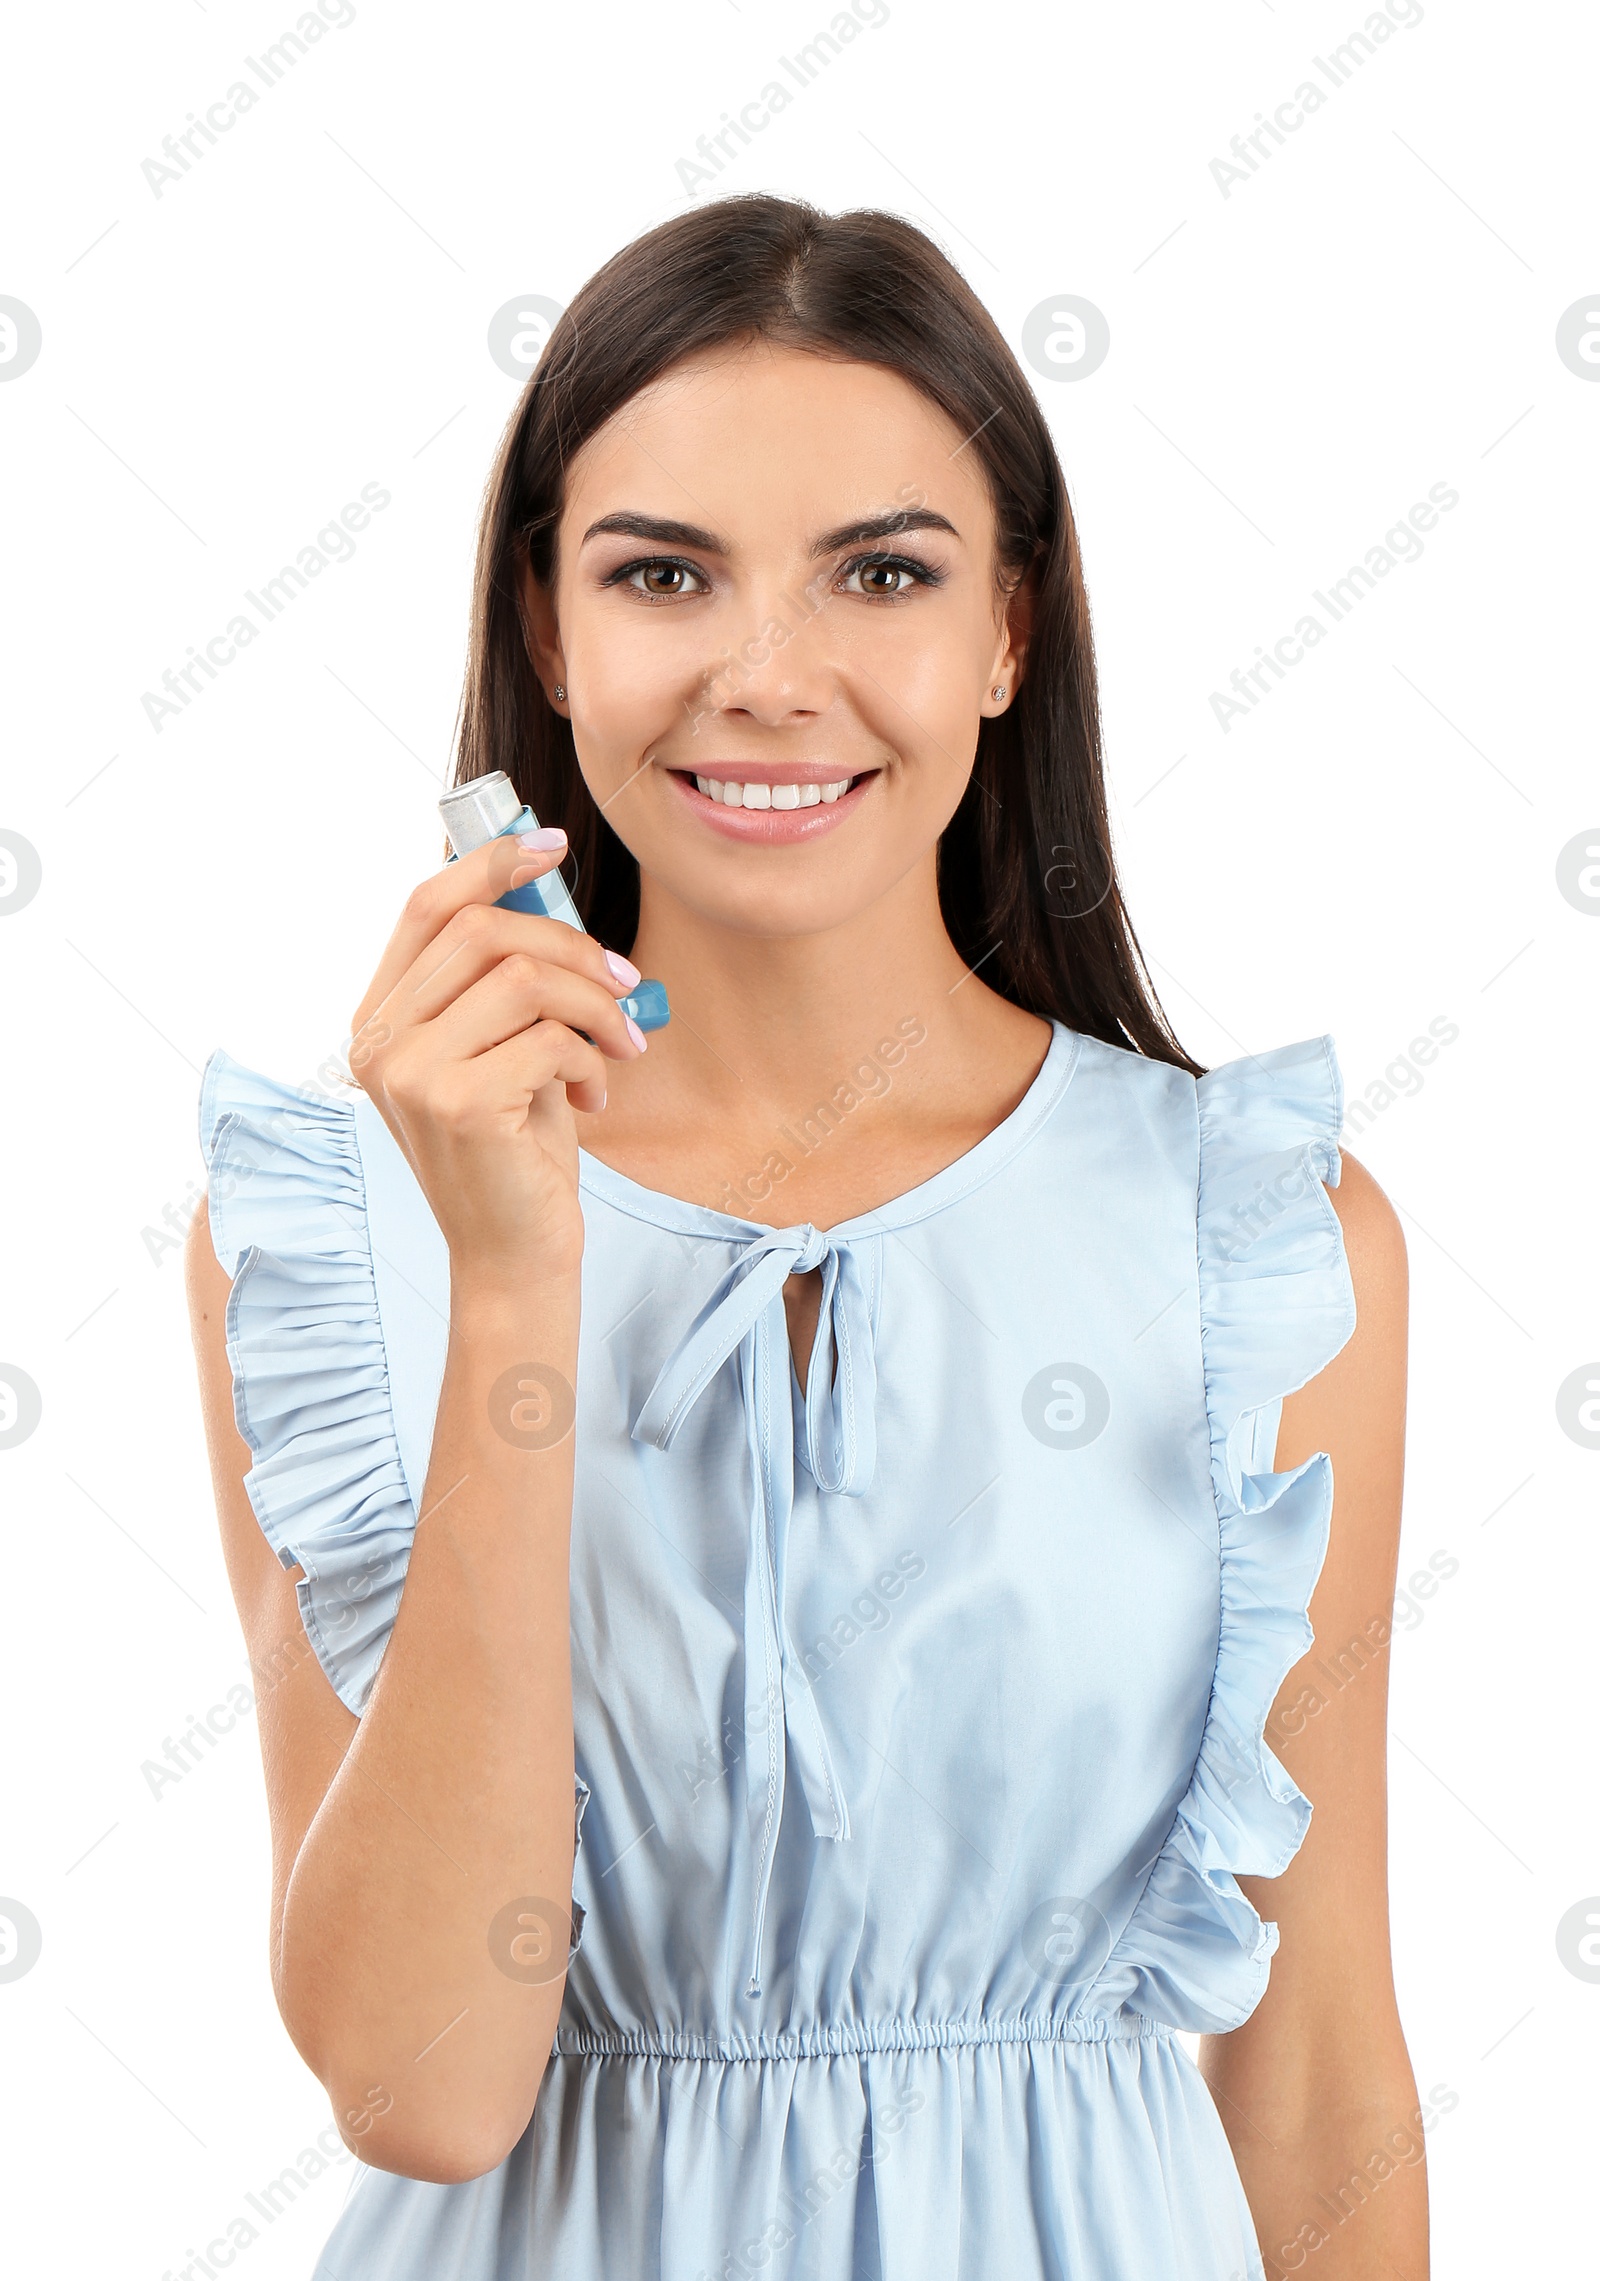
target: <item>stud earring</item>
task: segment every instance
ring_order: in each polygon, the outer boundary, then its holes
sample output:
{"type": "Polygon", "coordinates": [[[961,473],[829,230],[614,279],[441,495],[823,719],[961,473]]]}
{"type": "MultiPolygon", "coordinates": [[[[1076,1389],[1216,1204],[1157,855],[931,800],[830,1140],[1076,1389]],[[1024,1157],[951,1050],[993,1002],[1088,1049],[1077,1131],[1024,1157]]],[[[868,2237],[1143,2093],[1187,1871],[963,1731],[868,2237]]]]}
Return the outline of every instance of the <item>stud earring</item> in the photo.
{"type": "Polygon", "coordinates": [[[993,700],[998,702],[1004,700],[1007,693],[1004,686],[998,686],[993,689],[991,693],[993,700]]]}
{"type": "Polygon", "coordinates": [[[566,697],[566,690],[564,684],[558,683],[554,685],[552,694],[555,701],[564,701],[566,697]]]}

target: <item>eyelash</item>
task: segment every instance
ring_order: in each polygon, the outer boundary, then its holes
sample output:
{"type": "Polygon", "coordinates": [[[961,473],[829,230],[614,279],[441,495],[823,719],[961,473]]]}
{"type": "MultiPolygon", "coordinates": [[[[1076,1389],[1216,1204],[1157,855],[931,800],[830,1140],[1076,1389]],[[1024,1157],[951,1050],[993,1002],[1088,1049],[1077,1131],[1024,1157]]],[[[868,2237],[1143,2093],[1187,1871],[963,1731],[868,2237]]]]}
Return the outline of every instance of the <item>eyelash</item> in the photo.
{"type": "MultiPolygon", "coordinates": [[[[855,556],[842,566],[837,576],[842,580],[868,567],[891,569],[908,576],[917,584],[931,589],[943,584],[945,572],[917,559],[871,550],[855,556]]],[[[678,557],[655,555],[627,561],[608,574],[604,582],[608,588],[629,583],[641,572],[658,567],[673,568],[704,582],[705,574],[694,563],[678,557]]],[[[637,586],[633,589],[645,602],[670,602],[686,598],[683,594],[650,594],[637,586]]],[[[895,594],[861,595],[863,599],[891,602],[906,599],[904,590],[895,594]]]]}

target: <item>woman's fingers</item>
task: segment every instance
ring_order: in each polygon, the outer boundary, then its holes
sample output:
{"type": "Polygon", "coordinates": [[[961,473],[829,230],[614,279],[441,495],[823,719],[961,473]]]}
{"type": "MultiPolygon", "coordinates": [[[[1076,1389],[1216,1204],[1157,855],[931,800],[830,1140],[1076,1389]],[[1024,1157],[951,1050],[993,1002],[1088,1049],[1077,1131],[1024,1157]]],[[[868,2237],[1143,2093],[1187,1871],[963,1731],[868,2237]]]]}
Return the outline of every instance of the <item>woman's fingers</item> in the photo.
{"type": "MultiPolygon", "coordinates": [[[[575,1032],[587,1032],[599,1054],[620,1060],[636,1059],[639,1051],[620,1005],[592,979],[548,957],[516,949],[497,955],[492,938],[500,930],[475,928],[469,945],[449,954],[416,990],[417,1021],[426,1022],[430,1053],[445,1060],[464,1061],[487,1052],[541,1021],[555,1021],[575,1032]]],[[[545,922],[555,933],[576,939],[560,922],[545,922]]],[[[397,1026],[397,1037],[402,1043],[412,1023],[397,1026]]],[[[390,1000],[401,998],[409,986],[403,982],[390,1000]]],[[[515,918],[517,914],[485,914],[515,918]]]]}
{"type": "Polygon", "coordinates": [[[410,896],[352,1025],[348,1065],[399,1143],[462,1273],[569,1275],[582,1254],[583,1230],[574,1111],[595,1113],[605,1105],[607,1057],[627,1060],[644,1046],[616,1000],[639,980],[625,961],[619,974],[592,936],[547,916],[498,908],[499,897],[553,869],[558,850],[526,850],[503,836],[444,868],[410,896]]]}
{"type": "MultiPolygon", "coordinates": [[[[537,851],[520,849],[513,834],[490,841],[421,882],[409,897],[351,1024],[357,1037],[428,947],[459,914],[471,908],[491,909],[514,886],[526,885],[559,867],[565,849],[537,851]]],[[[541,921],[528,914],[500,913],[501,917],[557,928],[574,945],[588,946],[581,959],[569,953],[568,960],[609,988],[612,980],[599,944],[558,921],[541,921]]]]}
{"type": "MultiPolygon", "coordinates": [[[[565,1024],[551,1018],[520,1027],[466,1061],[401,1050],[385,1073],[385,1088],[403,1124],[423,1113],[434,1125],[447,1127],[457,1143],[492,1138],[497,1129],[520,1130],[532,1103],[545,1086],[563,1085],[572,1108],[592,1114],[604,1106],[606,1095],[605,1059],[596,1047],[565,1024]]],[[[479,985],[486,1007],[496,1000],[494,976],[479,985]]]]}
{"type": "Polygon", "coordinates": [[[376,1002],[370,990],[356,1015],[348,1055],[351,1071],[363,1085],[396,1042],[421,1025],[436,1021],[502,961],[514,957],[523,963],[515,970],[524,983],[555,993],[547,1005],[534,1000],[517,1027],[546,1011],[589,1033],[612,1057],[625,1059],[642,1050],[616,999],[634,985],[632,970],[619,977],[595,939],[557,920],[470,901],[461,905],[376,1002]]]}

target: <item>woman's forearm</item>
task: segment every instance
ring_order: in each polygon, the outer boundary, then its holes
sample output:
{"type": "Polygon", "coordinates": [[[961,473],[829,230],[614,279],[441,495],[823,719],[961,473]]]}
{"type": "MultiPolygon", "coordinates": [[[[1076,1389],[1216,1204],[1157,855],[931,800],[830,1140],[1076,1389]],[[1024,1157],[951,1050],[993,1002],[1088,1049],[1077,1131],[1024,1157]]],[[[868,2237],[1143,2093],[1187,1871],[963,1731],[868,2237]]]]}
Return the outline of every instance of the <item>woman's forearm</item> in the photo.
{"type": "Polygon", "coordinates": [[[350,2142],[368,2164],[441,2181],[477,2175],[501,2161],[531,2115],[563,1996],[575,1834],[569,1625],[569,1552],[573,1475],[570,1391],[576,1379],[580,1279],[576,1273],[520,1291],[477,1284],[452,1290],[450,1334],[426,1487],[397,1620],[367,1710],[294,1862],[274,1969],[281,2010],[298,2047],[329,2090],[350,2142]],[[567,1410],[541,1428],[552,1390],[567,1410]]]}
{"type": "Polygon", "coordinates": [[[1294,2117],[1256,2102],[1246,2111],[1212,2085],[1254,2220],[1268,2281],[1428,2281],[1428,2207],[1423,2115],[1408,2065],[1403,2065],[1381,2089],[1342,2094],[1331,2086],[1317,2110],[1294,2117]]]}

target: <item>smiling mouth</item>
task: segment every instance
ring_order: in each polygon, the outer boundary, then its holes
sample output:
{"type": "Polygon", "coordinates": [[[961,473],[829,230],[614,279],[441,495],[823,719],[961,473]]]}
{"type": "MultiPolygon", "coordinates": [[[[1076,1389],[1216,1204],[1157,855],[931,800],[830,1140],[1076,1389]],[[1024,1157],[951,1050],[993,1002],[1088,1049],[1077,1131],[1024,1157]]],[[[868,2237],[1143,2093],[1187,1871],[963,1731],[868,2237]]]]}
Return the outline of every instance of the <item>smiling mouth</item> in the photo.
{"type": "Polygon", "coordinates": [[[805,779],[753,782],[719,778],[686,771],[675,771],[687,782],[692,782],[697,792],[719,805],[755,810],[792,810],[836,802],[864,780],[861,775],[847,775],[831,780],[805,779]]]}

